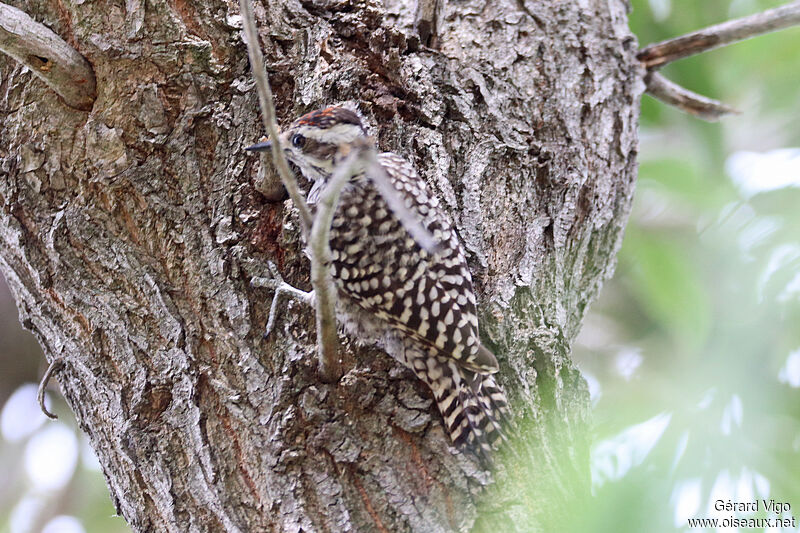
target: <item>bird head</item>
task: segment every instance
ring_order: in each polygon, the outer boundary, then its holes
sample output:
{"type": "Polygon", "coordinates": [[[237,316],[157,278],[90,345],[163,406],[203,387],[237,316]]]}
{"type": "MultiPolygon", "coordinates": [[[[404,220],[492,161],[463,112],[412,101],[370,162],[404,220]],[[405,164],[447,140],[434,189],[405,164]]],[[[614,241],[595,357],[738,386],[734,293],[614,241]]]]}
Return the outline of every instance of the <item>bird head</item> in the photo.
{"type": "MultiPolygon", "coordinates": [[[[324,180],[329,177],[342,154],[347,153],[349,146],[358,140],[366,138],[367,134],[358,115],[354,111],[338,106],[333,106],[310,112],[297,119],[284,131],[279,136],[279,144],[289,161],[297,165],[306,177],[315,180],[324,180]]],[[[263,151],[271,149],[272,139],[245,148],[250,151],[263,151]]]]}

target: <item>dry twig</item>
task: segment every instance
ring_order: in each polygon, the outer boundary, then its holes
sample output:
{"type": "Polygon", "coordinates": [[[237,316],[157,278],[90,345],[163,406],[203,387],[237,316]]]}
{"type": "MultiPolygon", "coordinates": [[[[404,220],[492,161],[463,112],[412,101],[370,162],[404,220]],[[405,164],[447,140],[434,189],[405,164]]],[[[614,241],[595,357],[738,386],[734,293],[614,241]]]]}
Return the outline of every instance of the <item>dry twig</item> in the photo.
{"type": "Polygon", "coordinates": [[[323,191],[317,204],[317,209],[311,231],[309,246],[312,258],[311,277],[315,292],[318,346],[321,370],[324,379],[330,382],[335,381],[342,375],[341,363],[338,354],[338,340],[335,316],[336,292],[328,265],[331,261],[330,238],[330,231],[334,213],[342,190],[353,175],[362,158],[363,153],[371,149],[368,145],[354,147],[344,160],[339,163],[323,191]]]}
{"type": "MultiPolygon", "coordinates": [[[[264,125],[273,141],[271,147],[273,158],[283,182],[292,200],[300,212],[303,233],[307,238],[315,223],[308,206],[289,167],[281,146],[272,94],[258,41],[251,0],[240,0],[241,9],[251,67],[255,78],[264,125]]],[[[311,235],[312,250],[311,261],[313,301],[310,297],[306,300],[315,302],[320,370],[323,379],[330,382],[338,380],[341,375],[341,364],[338,357],[335,306],[335,290],[332,284],[328,261],[324,261],[324,255],[314,251],[314,239],[311,235]]],[[[271,308],[270,322],[274,322],[274,312],[280,292],[276,291],[271,308]]],[[[330,256],[328,242],[326,237],[323,247],[328,250],[328,259],[330,256]]]]}
{"type": "Polygon", "coordinates": [[[367,155],[367,174],[396,217],[419,245],[428,252],[432,254],[436,252],[437,244],[431,234],[422,224],[418,218],[406,205],[400,194],[391,183],[385,170],[377,159],[375,150],[368,150],[367,155]]]}
{"type": "Polygon", "coordinates": [[[784,6],[713,26],[645,47],[636,55],[648,72],[645,78],[648,94],[661,101],[708,121],[715,121],[727,114],[739,112],[733,108],[715,100],[694,93],[668,80],[654,71],[670,62],[752,37],[788,27],[800,24],[800,1],[795,1],[784,6]]]}
{"type": "Polygon", "coordinates": [[[739,113],[739,111],[725,104],[690,91],[672,82],[657,72],[651,72],[646,75],[645,80],[647,91],[650,95],[665,103],[676,107],[699,118],[709,121],[716,121],[728,114],[739,113]]]}
{"type": "Polygon", "coordinates": [[[39,384],[37,395],[38,402],[41,410],[46,416],[54,420],[58,418],[58,416],[49,411],[45,405],[45,390],[54,373],[62,368],[64,364],[63,358],[56,358],[49,365],[39,384]]]}
{"type": "Polygon", "coordinates": [[[637,56],[644,66],[649,70],[660,67],[670,62],[736,42],[781,29],[800,24],[800,1],[796,1],[780,7],[716,25],[658,43],[649,45],[640,51],[637,56]]]}
{"type": "Polygon", "coordinates": [[[304,235],[308,235],[312,222],[312,217],[307,204],[299,189],[297,182],[288,164],[279,142],[279,133],[271,88],[268,79],[261,51],[252,7],[251,0],[240,0],[240,6],[251,67],[256,84],[263,124],[273,142],[271,147],[272,155],[282,181],[291,199],[300,212],[302,226],[304,235]]]}

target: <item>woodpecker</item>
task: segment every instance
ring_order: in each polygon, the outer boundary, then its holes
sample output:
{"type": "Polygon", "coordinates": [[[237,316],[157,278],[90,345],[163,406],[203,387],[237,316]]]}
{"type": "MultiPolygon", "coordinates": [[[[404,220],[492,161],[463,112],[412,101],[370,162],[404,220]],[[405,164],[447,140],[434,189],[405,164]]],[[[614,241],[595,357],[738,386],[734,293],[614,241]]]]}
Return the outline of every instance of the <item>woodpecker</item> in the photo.
{"type": "MultiPolygon", "coordinates": [[[[406,366],[431,389],[452,443],[484,459],[505,438],[503,427],[509,413],[506,396],[493,377],[498,370],[497,358],[480,342],[474,289],[463,249],[448,217],[435,195],[411,164],[394,153],[381,153],[376,157],[406,207],[434,239],[436,247],[429,251],[415,239],[381,194],[366,170],[357,170],[342,191],[332,222],[330,235],[331,271],[340,303],[337,315],[349,333],[363,339],[365,334],[378,331],[384,340],[381,344],[386,351],[406,366]]],[[[366,129],[356,112],[343,107],[333,106],[311,112],[300,117],[281,133],[278,142],[288,160],[295,164],[312,184],[306,197],[312,211],[341,157],[352,143],[368,138],[366,129]]],[[[251,152],[271,149],[271,140],[248,147],[251,152]]]]}

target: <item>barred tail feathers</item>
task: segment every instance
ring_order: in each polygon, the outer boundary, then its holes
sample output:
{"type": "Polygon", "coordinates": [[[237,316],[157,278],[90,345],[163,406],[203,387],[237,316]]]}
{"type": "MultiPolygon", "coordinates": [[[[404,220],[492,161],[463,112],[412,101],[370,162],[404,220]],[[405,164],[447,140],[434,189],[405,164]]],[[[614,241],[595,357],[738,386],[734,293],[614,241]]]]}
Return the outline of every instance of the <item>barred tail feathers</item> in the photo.
{"type": "MultiPolygon", "coordinates": [[[[506,438],[504,427],[508,422],[509,412],[506,397],[491,374],[484,374],[461,367],[455,359],[425,355],[414,350],[416,357],[407,360],[408,365],[422,381],[426,383],[432,391],[443,419],[444,425],[453,443],[459,448],[468,450],[483,461],[490,461],[491,452],[506,438]]],[[[412,355],[406,351],[406,357],[412,355]]]]}

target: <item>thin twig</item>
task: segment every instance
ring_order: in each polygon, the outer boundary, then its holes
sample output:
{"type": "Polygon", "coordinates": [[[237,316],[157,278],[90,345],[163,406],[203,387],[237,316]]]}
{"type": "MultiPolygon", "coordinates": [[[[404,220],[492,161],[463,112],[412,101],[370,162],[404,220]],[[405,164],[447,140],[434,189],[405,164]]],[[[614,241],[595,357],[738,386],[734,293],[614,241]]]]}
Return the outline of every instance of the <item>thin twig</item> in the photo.
{"type": "Polygon", "coordinates": [[[800,0],[777,8],[713,26],[665,41],[647,46],[638,53],[637,57],[648,71],[645,80],[648,94],[659,100],[705,120],[716,121],[728,114],[739,112],[733,108],[720,102],[688,90],[658,74],[655,70],[670,62],[732,43],[784,28],[800,24],[800,0]]]}
{"type": "Polygon", "coordinates": [[[0,50],[26,66],[60,96],[68,106],[84,111],[90,110],[96,98],[96,80],[92,67],[85,58],[54,32],[22,11],[14,7],[0,3],[0,50]]]}
{"type": "Polygon", "coordinates": [[[384,168],[377,159],[375,150],[370,150],[367,154],[367,174],[396,217],[419,245],[423,249],[432,254],[436,252],[438,246],[432,235],[423,225],[418,216],[411,212],[390,180],[384,168]]]}
{"type": "Polygon", "coordinates": [[[46,416],[52,419],[58,419],[58,416],[49,411],[45,405],[45,390],[54,373],[64,366],[64,361],[60,357],[52,361],[49,365],[39,384],[37,395],[38,402],[41,410],[46,416]]]}
{"type": "Polygon", "coordinates": [[[272,93],[262,56],[252,7],[251,0],[240,0],[240,6],[251,67],[256,84],[263,124],[272,142],[272,155],[282,181],[291,199],[300,212],[301,224],[306,237],[312,224],[312,216],[305,200],[299,189],[297,182],[289,166],[281,146],[272,93]]]}
{"type": "Polygon", "coordinates": [[[370,148],[366,146],[354,146],[342,162],[338,164],[320,197],[310,237],[309,246],[311,253],[311,277],[314,288],[316,307],[318,347],[320,369],[323,379],[329,382],[337,381],[342,375],[341,363],[338,354],[338,340],[335,315],[336,292],[328,265],[331,263],[330,238],[330,231],[334,213],[337,206],[342,189],[354,174],[354,169],[362,154],[370,148]]]}
{"type": "MultiPolygon", "coordinates": [[[[319,213],[316,222],[312,217],[311,212],[304,198],[301,194],[294,176],[290,169],[282,148],[271,91],[259,44],[251,0],[240,0],[240,4],[251,67],[255,79],[264,125],[272,141],[271,148],[274,161],[288,193],[300,212],[301,222],[304,236],[308,237],[311,244],[311,279],[315,297],[315,305],[318,336],[318,348],[321,376],[325,381],[334,382],[341,376],[341,365],[338,355],[338,340],[336,332],[335,295],[329,268],[330,256],[328,238],[330,223],[327,228],[321,251],[316,244],[322,237],[315,237],[319,229],[314,230],[319,224],[319,213]]],[[[338,169],[346,173],[349,169],[338,169]]]]}
{"type": "Polygon", "coordinates": [[[657,72],[649,72],[645,78],[648,94],[665,103],[676,107],[699,118],[709,121],[717,121],[725,115],[739,113],[739,111],[723,103],[703,96],[688,90],[683,87],[672,82],[657,72]]]}
{"type": "Polygon", "coordinates": [[[639,52],[637,57],[647,69],[654,69],[676,60],[759,35],[800,24],[800,1],[795,1],[780,7],[738,19],[719,24],[675,38],[647,46],[639,52]]]}

